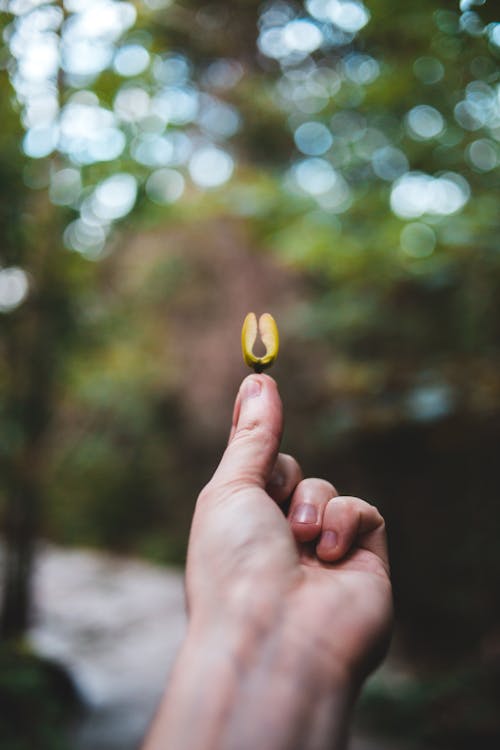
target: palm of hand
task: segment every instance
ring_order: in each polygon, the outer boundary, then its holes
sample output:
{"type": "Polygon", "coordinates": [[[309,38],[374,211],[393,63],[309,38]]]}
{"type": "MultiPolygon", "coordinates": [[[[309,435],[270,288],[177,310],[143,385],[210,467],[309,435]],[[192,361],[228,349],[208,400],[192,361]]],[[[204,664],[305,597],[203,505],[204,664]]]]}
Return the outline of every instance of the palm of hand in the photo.
{"type": "MultiPolygon", "coordinates": [[[[345,553],[335,561],[324,560],[324,550],[318,542],[327,520],[325,512],[313,539],[305,544],[296,538],[301,533],[263,489],[246,487],[231,493],[226,502],[219,494],[217,506],[202,501],[196,511],[192,532],[197,538],[191,548],[198,553],[188,563],[188,591],[196,601],[203,599],[217,606],[244,606],[252,618],[277,618],[303,642],[310,644],[310,658],[338,670],[339,665],[362,672],[369,671],[382,655],[388,639],[391,617],[391,593],[386,561],[370,548],[370,538],[378,529],[353,538],[345,553]],[[206,597],[199,596],[203,588],[206,597]]],[[[349,508],[351,527],[359,523],[360,509],[376,511],[361,500],[350,498],[349,508]]]]}
{"type": "Polygon", "coordinates": [[[303,574],[303,584],[297,592],[294,604],[301,632],[308,638],[322,646],[318,656],[320,661],[330,660],[332,667],[343,665],[346,670],[354,670],[364,674],[370,671],[383,656],[388,645],[392,615],[391,585],[386,568],[378,556],[367,550],[355,546],[343,560],[331,563],[320,560],[309,548],[302,550],[300,566],[303,574]]]}

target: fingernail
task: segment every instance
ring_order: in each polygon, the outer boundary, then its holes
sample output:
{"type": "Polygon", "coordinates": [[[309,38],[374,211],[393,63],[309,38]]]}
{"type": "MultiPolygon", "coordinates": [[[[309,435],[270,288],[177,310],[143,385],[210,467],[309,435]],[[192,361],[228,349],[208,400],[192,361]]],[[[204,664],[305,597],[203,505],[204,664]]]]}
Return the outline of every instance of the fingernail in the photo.
{"type": "Polygon", "coordinates": [[[317,523],[319,520],[319,516],[318,509],[314,505],[310,504],[300,504],[294,509],[292,516],[292,521],[303,524],[310,523],[317,523]]]}
{"type": "Polygon", "coordinates": [[[241,389],[241,398],[246,399],[257,397],[260,395],[262,388],[262,381],[255,378],[248,378],[244,382],[241,389]]]}
{"type": "Polygon", "coordinates": [[[327,530],[322,533],[320,541],[322,545],[331,549],[336,548],[338,541],[338,535],[336,531],[331,530],[327,530]]]}

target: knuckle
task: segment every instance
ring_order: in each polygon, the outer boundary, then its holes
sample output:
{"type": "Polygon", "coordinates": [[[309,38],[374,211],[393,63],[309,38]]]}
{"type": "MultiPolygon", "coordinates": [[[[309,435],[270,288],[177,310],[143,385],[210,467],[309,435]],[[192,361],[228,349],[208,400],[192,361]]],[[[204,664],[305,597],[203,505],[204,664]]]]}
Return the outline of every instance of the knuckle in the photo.
{"type": "Polygon", "coordinates": [[[304,482],[312,488],[319,491],[324,490],[334,493],[336,492],[335,487],[327,480],[320,478],[311,477],[304,480],[304,482]]]}
{"type": "Polygon", "coordinates": [[[341,506],[349,510],[359,509],[359,504],[363,502],[358,498],[351,496],[341,496],[334,499],[335,503],[337,507],[341,506]]]}
{"type": "Polygon", "coordinates": [[[281,454],[283,458],[283,462],[286,472],[292,476],[296,481],[300,481],[303,476],[301,467],[297,460],[292,456],[288,454],[281,454]]]}
{"type": "Polygon", "coordinates": [[[330,482],[326,480],[323,480],[326,484],[327,485],[329,490],[331,491],[334,497],[337,497],[339,493],[338,492],[336,487],[330,482]]]}
{"type": "Polygon", "coordinates": [[[233,439],[233,443],[252,441],[257,442],[261,446],[263,451],[277,452],[279,445],[279,436],[264,422],[257,420],[246,423],[238,428],[233,439]]]}
{"type": "Polygon", "coordinates": [[[341,499],[345,500],[349,505],[350,505],[359,509],[367,511],[374,515],[377,515],[382,520],[382,515],[378,508],[375,504],[361,498],[352,496],[349,496],[341,499]]]}
{"type": "Polygon", "coordinates": [[[377,520],[380,525],[385,523],[382,512],[379,510],[378,506],[373,503],[367,503],[372,513],[377,519],[377,520]]]}

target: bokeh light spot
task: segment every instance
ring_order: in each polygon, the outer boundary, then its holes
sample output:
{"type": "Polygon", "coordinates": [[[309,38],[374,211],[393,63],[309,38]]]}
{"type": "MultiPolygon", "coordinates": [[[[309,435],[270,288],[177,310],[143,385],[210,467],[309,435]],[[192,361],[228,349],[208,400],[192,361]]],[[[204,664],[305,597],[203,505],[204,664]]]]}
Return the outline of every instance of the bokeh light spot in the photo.
{"type": "Polygon", "coordinates": [[[335,171],[329,162],[323,159],[317,158],[312,158],[301,161],[292,168],[292,173],[299,187],[305,192],[315,196],[328,192],[335,184],[337,176],[335,171]]]}
{"type": "MultiPolygon", "coordinates": [[[[19,72],[22,77],[34,81],[42,81],[47,78],[54,77],[57,73],[59,62],[59,40],[57,35],[53,32],[46,32],[42,34],[33,34],[29,40],[29,45],[24,49],[19,51],[19,72]]],[[[23,42],[27,45],[27,39],[23,42]]]]}
{"type": "Polygon", "coordinates": [[[168,137],[147,134],[149,135],[143,135],[134,140],[131,145],[131,156],[139,163],[151,167],[158,167],[165,166],[171,163],[174,149],[172,143],[168,137]]]}
{"type": "Polygon", "coordinates": [[[390,201],[393,212],[401,218],[417,218],[425,214],[436,215],[449,215],[460,211],[467,202],[470,196],[470,188],[466,180],[459,174],[448,172],[437,177],[433,177],[421,172],[411,172],[404,175],[393,184],[390,201]]]}
{"type": "Polygon", "coordinates": [[[401,247],[406,254],[414,258],[424,258],[430,256],[434,251],[436,244],[436,238],[434,230],[426,224],[415,222],[406,225],[401,231],[400,240],[401,247]]]}
{"type": "Polygon", "coordinates": [[[6,268],[0,269],[0,312],[6,313],[12,311],[24,301],[28,293],[29,285],[27,274],[19,267],[12,266],[6,268]]]}
{"type": "Polygon", "coordinates": [[[366,7],[360,2],[356,2],[349,0],[330,0],[327,6],[329,19],[338,27],[342,30],[348,32],[355,33],[362,29],[368,22],[370,18],[370,14],[366,7]]]}
{"type": "Polygon", "coordinates": [[[80,218],[70,223],[66,228],[64,235],[64,242],[67,247],[81,254],[91,260],[96,260],[102,256],[105,247],[106,239],[106,232],[103,226],[94,223],[90,223],[80,218]]]}
{"type": "Polygon", "coordinates": [[[370,14],[366,7],[360,2],[353,0],[306,0],[306,7],[309,13],[315,18],[323,22],[328,22],[332,24],[341,31],[353,34],[357,32],[367,24],[370,18],[370,14]]]}
{"type": "Polygon", "coordinates": [[[186,86],[184,87],[174,87],[165,88],[153,98],[151,108],[152,112],[162,118],[167,123],[171,123],[177,125],[184,125],[195,120],[198,114],[199,102],[199,94],[194,88],[186,86]]]}
{"type": "Polygon", "coordinates": [[[62,67],[67,73],[84,78],[89,77],[91,81],[92,79],[108,67],[112,59],[112,50],[110,44],[99,43],[94,40],[84,38],[75,40],[63,40],[62,51],[62,67]]]}
{"type": "Polygon", "coordinates": [[[283,29],[283,40],[290,53],[295,51],[308,54],[316,50],[321,46],[323,39],[322,32],[316,24],[310,21],[302,19],[298,19],[289,22],[283,29]]]}
{"type": "Polygon", "coordinates": [[[374,151],[371,160],[374,173],[379,177],[384,180],[392,182],[393,181],[408,171],[409,167],[408,159],[402,150],[389,146],[385,146],[374,151]]]}
{"type": "Polygon", "coordinates": [[[352,204],[352,194],[349,185],[339,172],[335,172],[335,180],[332,188],[316,197],[318,203],[322,209],[330,213],[342,213],[348,210],[352,204]]]}
{"type": "Polygon", "coordinates": [[[60,119],[60,134],[59,147],[62,152],[67,154],[74,163],[83,165],[103,161],[109,161],[118,158],[125,148],[126,138],[123,132],[116,127],[116,119],[112,111],[99,106],[97,98],[89,92],[84,91],[71,98],[62,111],[60,119]]]}
{"type": "Polygon", "coordinates": [[[488,28],[488,36],[491,43],[497,47],[500,47],[500,23],[491,23],[488,28]]]}
{"type": "Polygon", "coordinates": [[[150,103],[150,98],[147,92],[143,89],[137,86],[124,85],[118,92],[114,101],[114,110],[121,119],[126,122],[135,122],[145,117],[149,113],[150,103]]]}
{"type": "Polygon", "coordinates": [[[226,152],[213,146],[207,146],[194,152],[189,162],[189,172],[193,181],[200,187],[205,188],[213,188],[218,187],[228,181],[233,173],[234,165],[234,159],[226,152]]]}
{"type": "Polygon", "coordinates": [[[100,219],[106,221],[116,220],[125,216],[130,212],[135,203],[137,195],[137,181],[133,175],[126,173],[118,173],[106,179],[99,184],[94,192],[92,200],[92,208],[95,215],[100,219]]]}
{"type": "Polygon", "coordinates": [[[153,75],[157,82],[166,85],[182,86],[188,81],[190,73],[190,65],[187,59],[181,55],[168,55],[164,57],[155,57],[152,68],[153,75]]]}
{"type": "Polygon", "coordinates": [[[57,205],[70,205],[76,202],[80,194],[82,186],[80,173],[77,169],[68,168],[57,171],[53,174],[51,178],[49,193],[50,200],[57,205]]]}
{"type": "Polygon", "coordinates": [[[363,137],[366,130],[366,120],[362,114],[352,110],[344,110],[334,115],[331,120],[331,130],[334,136],[350,141],[356,141],[363,137]]]}
{"type": "Polygon", "coordinates": [[[181,197],[184,191],[185,185],[184,177],[178,171],[170,169],[159,169],[151,174],[146,183],[146,192],[148,196],[152,201],[161,205],[173,203],[181,197]]]}
{"type": "Polygon", "coordinates": [[[57,97],[53,92],[43,92],[29,98],[26,104],[25,110],[22,116],[22,120],[23,124],[27,129],[35,127],[46,126],[50,126],[54,123],[59,111],[59,105],[57,97]]]}
{"type": "Polygon", "coordinates": [[[406,123],[408,131],[411,137],[417,140],[424,140],[436,137],[443,132],[445,123],[441,113],[433,107],[428,105],[418,105],[410,110],[407,114],[406,119],[406,123]]]}
{"type": "Polygon", "coordinates": [[[378,62],[372,57],[368,55],[355,53],[350,53],[345,59],[343,64],[346,77],[350,80],[360,85],[367,85],[373,82],[380,74],[380,67],[378,62]]]}
{"type": "Polygon", "coordinates": [[[201,110],[197,119],[199,126],[208,133],[215,138],[223,139],[231,137],[238,131],[240,124],[240,116],[235,108],[213,97],[204,94],[201,98],[201,110]]]}
{"type": "Polygon", "coordinates": [[[416,77],[423,83],[427,85],[431,85],[440,82],[444,76],[444,66],[437,58],[429,56],[425,56],[417,59],[413,65],[413,70],[416,77]]]}
{"type": "Polygon", "coordinates": [[[284,39],[282,28],[276,27],[269,28],[264,28],[259,35],[258,40],[258,49],[266,56],[275,59],[279,59],[284,57],[289,54],[289,48],[284,39]]]}
{"type": "Polygon", "coordinates": [[[498,148],[494,142],[488,139],[480,139],[470,143],[466,150],[466,157],[470,165],[482,172],[492,171],[498,164],[498,148]]]}
{"type": "Polygon", "coordinates": [[[387,145],[388,140],[384,133],[376,128],[367,128],[354,143],[355,154],[363,159],[370,160],[376,152],[387,145]]]}
{"type": "Polygon", "coordinates": [[[124,77],[134,76],[140,74],[148,67],[150,60],[149,52],[140,44],[127,44],[118,49],[115,55],[113,65],[115,71],[120,75],[124,77]]]}
{"type": "Polygon", "coordinates": [[[303,153],[309,156],[318,156],[324,154],[331,146],[333,142],[333,138],[327,127],[321,123],[312,121],[301,124],[295,131],[294,139],[298,149],[303,153]]]}
{"type": "Polygon", "coordinates": [[[486,112],[482,109],[476,106],[476,108],[470,101],[464,100],[456,105],[454,109],[454,116],[459,126],[466,130],[473,131],[477,130],[485,124],[486,120],[486,112]]]}
{"type": "Polygon", "coordinates": [[[32,158],[42,158],[48,156],[56,148],[58,140],[58,129],[54,126],[41,126],[39,127],[34,127],[28,130],[24,137],[22,147],[26,155],[32,158]]]}
{"type": "Polygon", "coordinates": [[[406,410],[410,417],[418,421],[424,422],[439,419],[446,416],[453,410],[454,404],[453,392],[448,384],[440,383],[435,384],[421,385],[414,388],[408,395],[406,401],[406,410]]]}
{"type": "Polygon", "coordinates": [[[241,64],[235,60],[219,59],[209,65],[203,75],[203,81],[208,87],[221,90],[227,90],[236,85],[243,75],[243,68],[241,64]]]}

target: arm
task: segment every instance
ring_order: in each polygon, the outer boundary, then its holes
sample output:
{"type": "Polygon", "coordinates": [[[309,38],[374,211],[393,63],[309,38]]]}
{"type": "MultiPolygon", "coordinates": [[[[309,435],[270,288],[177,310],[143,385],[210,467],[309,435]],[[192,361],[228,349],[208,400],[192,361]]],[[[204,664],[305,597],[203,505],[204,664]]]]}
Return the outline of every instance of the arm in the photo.
{"type": "Polygon", "coordinates": [[[294,460],[278,454],[282,426],[281,403],[274,381],[262,374],[245,379],[236,402],[229,445],[212,480],[199,497],[191,530],[186,578],[190,618],[188,631],[159,711],[143,750],[312,750],[343,748],[352,705],[365,676],[378,662],[388,642],[391,617],[391,599],[383,519],[374,507],[357,498],[339,497],[334,487],[322,479],[302,479],[300,469],[294,460]],[[292,497],[287,517],[277,502],[292,497]]]}
{"type": "Polygon", "coordinates": [[[347,675],[323,675],[310,664],[307,650],[301,651],[275,628],[264,634],[261,628],[250,625],[228,627],[227,623],[191,628],[180,653],[167,691],[144,750],[175,748],[182,750],[251,750],[255,748],[293,750],[318,750],[322,748],[343,747],[349,716],[355,693],[355,687],[347,675]]]}

